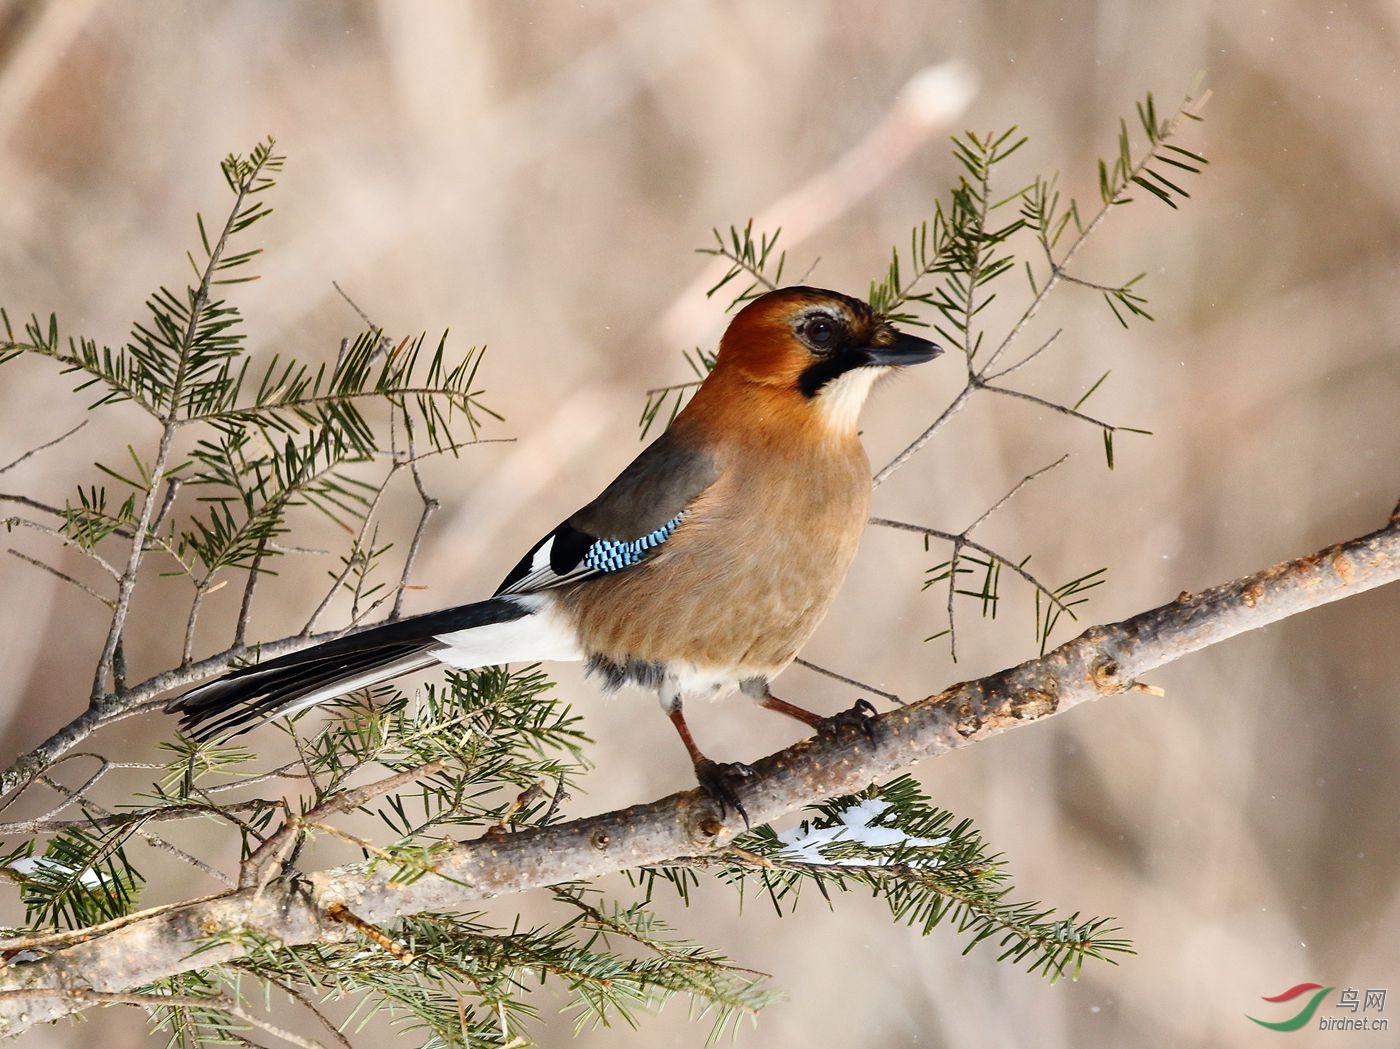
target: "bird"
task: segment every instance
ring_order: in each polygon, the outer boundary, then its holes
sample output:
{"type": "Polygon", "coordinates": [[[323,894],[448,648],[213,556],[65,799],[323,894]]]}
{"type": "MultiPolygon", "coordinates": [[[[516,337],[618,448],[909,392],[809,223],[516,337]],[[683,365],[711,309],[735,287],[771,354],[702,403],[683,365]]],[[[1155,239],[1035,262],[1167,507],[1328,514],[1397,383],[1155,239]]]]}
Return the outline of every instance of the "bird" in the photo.
{"type": "Polygon", "coordinates": [[[722,335],[712,369],[665,431],[593,499],[530,548],[488,599],[369,626],[293,653],[237,669],[169,700],[166,711],[181,714],[180,729],[198,742],[240,734],[263,721],[439,663],[463,670],[519,662],[582,661],[608,693],[630,683],[655,692],[690,758],[697,780],[725,816],[731,807],[748,822],[735,787],[753,771],[741,762],[715,763],[698,748],[684,714],[685,702],[739,691],[759,704],[822,731],[853,723],[867,729],[875,708],[864,699],[842,714],[827,718],[774,696],[769,683],[793,661],[829,609],[856,552],[868,515],[873,480],[858,428],[859,413],[876,381],[907,366],[931,361],[943,351],[935,343],[897,328],[865,301],[834,291],[794,285],[760,294],[737,312],[722,335]]]}

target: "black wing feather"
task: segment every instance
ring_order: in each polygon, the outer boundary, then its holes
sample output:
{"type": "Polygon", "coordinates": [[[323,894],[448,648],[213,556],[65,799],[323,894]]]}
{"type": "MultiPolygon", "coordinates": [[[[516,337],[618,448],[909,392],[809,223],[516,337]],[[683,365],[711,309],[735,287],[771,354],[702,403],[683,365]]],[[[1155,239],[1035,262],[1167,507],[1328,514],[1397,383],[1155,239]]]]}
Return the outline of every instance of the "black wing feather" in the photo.
{"type": "MultiPolygon", "coordinates": [[[[437,637],[450,632],[520,619],[530,610],[516,600],[494,599],[411,617],[355,631],[307,649],[241,668],[205,685],[199,686],[166,703],[166,711],[181,713],[181,729],[197,739],[206,739],[251,727],[253,723],[292,706],[305,697],[341,682],[351,682],[381,667],[388,670],[407,661],[417,652],[425,653],[421,666],[433,662],[427,651],[438,646],[437,637]]],[[[400,674],[413,668],[405,664],[400,674]]]]}

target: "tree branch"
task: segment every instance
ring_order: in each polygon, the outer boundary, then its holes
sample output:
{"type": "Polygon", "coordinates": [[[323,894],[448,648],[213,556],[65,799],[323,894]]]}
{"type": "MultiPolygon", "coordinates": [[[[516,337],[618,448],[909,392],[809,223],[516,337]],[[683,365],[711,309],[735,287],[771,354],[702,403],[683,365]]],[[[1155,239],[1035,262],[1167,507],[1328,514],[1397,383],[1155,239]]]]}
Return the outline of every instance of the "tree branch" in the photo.
{"type": "Polygon", "coordinates": [[[30,782],[39,773],[51,766],[54,760],[71,749],[99,728],[127,717],[161,708],[164,701],[154,699],[168,690],[195,682],[227,669],[232,662],[257,655],[264,660],[303,649],[338,636],[345,631],[336,630],[320,633],[302,633],[275,641],[256,644],[237,645],[217,654],[164,672],[103,698],[102,704],[89,706],[81,715],[60,729],[34,749],[14,759],[0,775],[0,793],[7,793],[30,782]]]}
{"type": "MultiPolygon", "coordinates": [[[[246,952],[242,935],[289,945],[341,941],[355,933],[331,914],[347,908],[368,923],[391,923],[403,915],[460,908],[483,899],[722,849],[742,829],[719,818],[706,795],[694,789],[647,804],[568,823],[461,843],[436,857],[433,875],[396,882],[392,863],[358,863],[230,893],[163,912],[0,972],[0,1034],[11,1035],[196,965],[204,967],[235,961],[246,952]]],[[[966,682],[877,717],[875,746],[865,739],[822,736],[805,740],[752,764],[758,774],[739,787],[740,798],[755,823],[767,822],[817,800],[852,791],[916,763],[1064,711],[1089,700],[1142,688],[1138,677],[1178,658],[1293,614],[1400,580],[1400,512],[1382,530],[1193,595],[1184,592],[1176,600],[1116,624],[1093,628],[1043,657],[973,682],[966,682]]]]}
{"type": "Polygon", "coordinates": [[[31,449],[12,461],[0,467],[0,475],[20,465],[38,453],[53,447],[77,433],[86,426],[88,420],[85,420],[63,434],[31,449]]]}
{"type": "Polygon", "coordinates": [[[146,552],[147,538],[168,512],[178,491],[178,485],[169,485],[158,516],[156,512],[156,495],[168,471],[176,433],[181,424],[182,399],[189,374],[191,356],[209,299],[209,292],[226,245],[241,219],[242,204],[253,188],[262,166],[261,161],[236,189],[234,205],[216,244],[210,252],[198,286],[190,295],[187,323],[176,352],[176,368],[168,396],[168,408],[160,417],[162,430],[155,457],[149,469],[146,492],[135,527],[126,565],[119,580],[110,626],[95,670],[89,706],[100,714],[104,708],[107,678],[112,671],[139,570],[146,552]]]}

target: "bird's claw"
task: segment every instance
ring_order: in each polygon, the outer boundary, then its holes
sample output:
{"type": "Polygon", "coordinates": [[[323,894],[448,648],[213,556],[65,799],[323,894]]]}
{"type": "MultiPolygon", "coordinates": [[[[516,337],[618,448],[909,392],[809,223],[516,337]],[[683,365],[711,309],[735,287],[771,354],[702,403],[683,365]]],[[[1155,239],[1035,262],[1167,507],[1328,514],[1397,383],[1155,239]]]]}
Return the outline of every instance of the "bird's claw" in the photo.
{"type": "Polygon", "coordinates": [[[860,698],[849,709],[840,712],[826,719],[819,729],[821,733],[839,738],[846,731],[857,730],[867,738],[873,745],[877,743],[876,732],[877,728],[876,717],[878,712],[874,705],[864,698],[860,698]]]}
{"type": "Polygon", "coordinates": [[[705,758],[695,763],[694,770],[699,785],[717,806],[721,819],[731,807],[743,820],[747,830],[750,826],[749,818],[732,785],[735,781],[741,781],[758,775],[751,766],[740,762],[718,763],[705,758]]]}

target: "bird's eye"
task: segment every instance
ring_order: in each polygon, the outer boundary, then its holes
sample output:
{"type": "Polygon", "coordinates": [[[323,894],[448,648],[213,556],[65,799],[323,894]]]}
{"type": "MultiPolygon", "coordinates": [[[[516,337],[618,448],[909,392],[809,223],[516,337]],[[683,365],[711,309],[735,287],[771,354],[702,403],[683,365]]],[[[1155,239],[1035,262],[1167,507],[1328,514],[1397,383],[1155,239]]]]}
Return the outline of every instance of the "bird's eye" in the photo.
{"type": "Polygon", "coordinates": [[[836,343],[838,331],[837,326],[831,318],[824,316],[815,316],[808,319],[803,326],[802,333],[807,342],[815,349],[822,350],[832,348],[836,343]]]}

